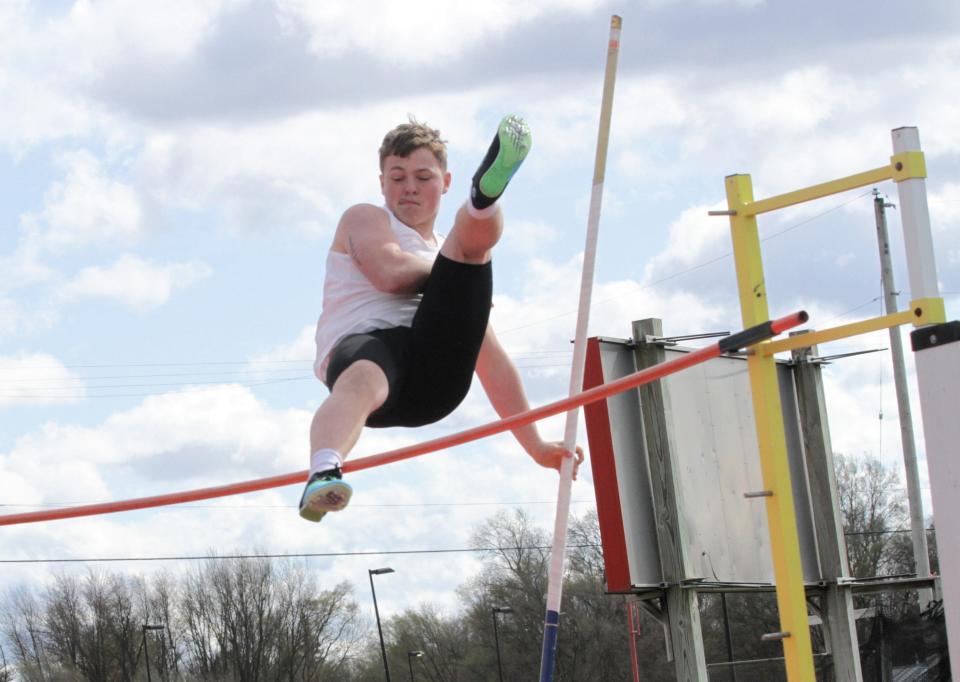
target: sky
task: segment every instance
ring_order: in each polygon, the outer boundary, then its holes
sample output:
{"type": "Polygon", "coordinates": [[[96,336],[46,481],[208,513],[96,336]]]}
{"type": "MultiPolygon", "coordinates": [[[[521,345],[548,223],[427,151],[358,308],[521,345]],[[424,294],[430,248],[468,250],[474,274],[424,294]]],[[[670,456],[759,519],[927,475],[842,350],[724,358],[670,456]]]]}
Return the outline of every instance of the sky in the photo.
{"type": "MultiPolygon", "coordinates": [[[[385,132],[413,115],[443,131],[454,183],[438,218],[439,232],[449,226],[501,116],[516,112],[529,120],[534,149],[502,200],[507,230],[494,255],[494,327],[520,369],[533,406],[561,398],[567,391],[610,16],[622,15],[623,26],[589,334],[626,338],[633,320],[659,316],[669,336],[741,328],[728,221],[706,213],[725,207],[724,176],[749,172],[758,199],[884,165],[892,152],[890,130],[917,125],[929,169],[927,186],[940,285],[950,320],[960,311],[960,5],[950,0],[909,3],[764,2],[760,0],[489,0],[485,3],[273,0],[182,0],[143,4],[116,0],[41,3],[13,0],[0,4],[0,436],[0,514],[141,497],[294,472],[308,467],[308,422],[328,391],[312,376],[314,326],[320,310],[325,254],[340,213],[355,202],[379,202],[377,150],[385,132]]],[[[201,503],[1,529],[0,560],[72,559],[72,563],[3,563],[0,589],[47,580],[53,572],[185,570],[189,561],[88,561],[242,553],[342,555],[307,560],[330,584],[347,579],[367,605],[367,568],[390,566],[397,572],[377,578],[380,609],[387,616],[427,602],[453,612],[457,588],[478,571],[481,557],[470,552],[417,554],[402,551],[467,549],[472,529],[498,511],[522,508],[546,529],[552,528],[558,476],[535,465],[508,435],[351,475],[356,494],[348,510],[314,526],[296,516],[299,485],[201,503]]],[[[825,328],[883,313],[871,187],[762,217],[760,226],[771,315],[809,310],[811,328],[825,328]]],[[[833,361],[824,372],[834,451],[900,467],[901,447],[889,352],[833,361]]],[[[436,437],[496,418],[477,386],[456,413],[430,428],[366,431],[355,452],[356,457],[436,437]]],[[[901,306],[910,300],[898,210],[887,213],[901,306]]],[[[821,355],[888,348],[886,332],[823,345],[821,355]]],[[[592,478],[586,466],[573,489],[573,514],[594,508],[592,478]]],[[[924,487],[928,488],[912,360],[907,358],[924,487]]],[[[549,439],[562,437],[562,417],[540,426],[549,439]]],[[[896,187],[885,182],[876,189],[896,205],[896,187]]]]}

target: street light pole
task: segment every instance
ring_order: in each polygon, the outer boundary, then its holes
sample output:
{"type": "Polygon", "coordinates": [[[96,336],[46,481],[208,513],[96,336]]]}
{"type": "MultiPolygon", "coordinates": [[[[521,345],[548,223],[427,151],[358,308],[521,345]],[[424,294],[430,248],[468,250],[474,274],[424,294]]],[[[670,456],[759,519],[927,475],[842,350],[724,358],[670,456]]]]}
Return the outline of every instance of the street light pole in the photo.
{"type": "Polygon", "coordinates": [[[424,656],[424,652],[419,650],[415,651],[408,651],[408,663],[410,675],[410,682],[414,682],[414,676],[412,664],[412,660],[415,658],[420,658],[424,656]]]}
{"type": "Polygon", "coordinates": [[[382,629],[377,602],[373,578],[374,575],[380,575],[394,572],[394,569],[387,567],[375,569],[368,569],[369,578],[375,611],[377,625],[383,662],[384,666],[386,682],[390,682],[390,675],[382,629]]]}
{"type": "Polygon", "coordinates": [[[497,614],[508,614],[513,612],[512,607],[493,607],[491,610],[494,630],[499,682],[503,682],[503,675],[498,630],[497,614]]]}
{"type": "Polygon", "coordinates": [[[149,652],[146,637],[146,632],[149,630],[163,630],[165,626],[164,625],[144,624],[142,626],[142,643],[144,650],[146,664],[147,678],[147,682],[152,682],[149,658],[149,652]]]}
{"type": "Polygon", "coordinates": [[[178,668],[177,659],[174,641],[168,623],[166,623],[165,632],[167,640],[165,647],[165,655],[169,655],[174,675],[178,675],[178,668]]]}

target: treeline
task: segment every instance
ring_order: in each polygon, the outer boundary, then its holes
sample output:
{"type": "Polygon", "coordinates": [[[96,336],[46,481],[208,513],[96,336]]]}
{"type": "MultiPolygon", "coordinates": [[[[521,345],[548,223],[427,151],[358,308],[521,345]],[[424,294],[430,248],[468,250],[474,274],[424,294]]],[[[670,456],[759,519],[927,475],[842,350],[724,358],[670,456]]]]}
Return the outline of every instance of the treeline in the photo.
{"type": "MultiPolygon", "coordinates": [[[[90,570],[86,575],[60,574],[44,587],[22,586],[7,593],[0,606],[3,648],[7,662],[0,680],[57,681],[92,680],[147,680],[147,665],[154,680],[279,680],[302,681],[383,680],[384,669],[372,614],[360,615],[351,584],[322,585],[322,575],[292,561],[263,558],[240,560],[213,557],[180,574],[162,573],[146,578],[90,570]]],[[[471,544],[483,554],[483,570],[459,587],[460,612],[449,615],[430,605],[408,610],[384,623],[388,660],[394,679],[407,679],[412,668],[415,679],[448,682],[498,680],[496,643],[498,639],[504,679],[531,679],[538,675],[551,537],[520,511],[497,514],[476,529],[471,544]],[[492,617],[498,617],[498,638],[494,636],[492,617]],[[494,616],[493,607],[510,609],[494,616]]],[[[571,521],[561,634],[558,646],[557,673],[558,680],[623,680],[630,675],[629,634],[624,599],[603,594],[603,565],[595,513],[571,521]]],[[[649,665],[666,665],[662,640],[640,639],[641,654],[649,665]]]]}
{"type": "MultiPolygon", "coordinates": [[[[296,564],[265,559],[238,561],[214,558],[178,577],[163,573],[149,579],[91,571],[84,577],[60,574],[45,588],[20,587],[7,594],[1,615],[6,654],[12,656],[20,680],[86,680],[97,681],[146,679],[149,664],[155,679],[240,680],[302,680],[347,679],[345,672],[366,636],[348,583],[320,590],[315,577],[296,564]]],[[[5,679],[14,679],[8,670],[5,679]]]]}
{"type": "MultiPolygon", "coordinates": [[[[261,559],[238,560],[213,557],[178,574],[162,573],[146,578],[92,571],[82,576],[61,574],[45,586],[22,586],[7,593],[0,603],[0,629],[3,657],[0,681],[146,680],[148,663],[152,680],[270,680],[374,682],[385,678],[373,613],[360,613],[351,584],[323,585],[323,575],[291,560],[261,559]]],[[[453,682],[499,681],[497,647],[505,681],[538,678],[551,537],[520,510],[493,516],[475,529],[470,543],[483,557],[482,569],[458,588],[458,611],[448,614],[429,604],[408,610],[384,622],[387,659],[393,678],[453,682]]],[[[571,519],[556,674],[558,681],[631,680],[630,639],[625,598],[604,594],[603,564],[596,514],[571,519]]],[[[857,577],[913,571],[909,533],[903,533],[908,515],[895,475],[874,463],[840,457],[838,461],[838,484],[852,574],[857,577]]],[[[777,628],[776,603],[773,594],[702,594],[700,608],[707,661],[732,674],[723,664],[726,660],[773,659],[782,655],[778,644],[760,642],[760,634],[777,628]]],[[[662,625],[643,612],[636,644],[644,679],[673,679],[673,666],[666,659],[662,625]]],[[[880,605],[888,616],[916,612],[915,595],[888,593],[861,605],[880,605]]],[[[773,661],[764,670],[741,668],[742,672],[776,680],[782,665],[773,661]]],[[[823,651],[822,632],[814,628],[815,649],[823,651]]]]}

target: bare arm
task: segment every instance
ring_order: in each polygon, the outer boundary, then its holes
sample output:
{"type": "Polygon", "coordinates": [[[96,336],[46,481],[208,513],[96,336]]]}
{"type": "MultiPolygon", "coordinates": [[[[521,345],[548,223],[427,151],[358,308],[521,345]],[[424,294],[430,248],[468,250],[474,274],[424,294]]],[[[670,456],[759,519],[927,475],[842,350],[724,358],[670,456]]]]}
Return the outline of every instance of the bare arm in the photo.
{"type": "Polygon", "coordinates": [[[414,293],[420,290],[431,269],[431,263],[425,259],[401,249],[390,227],[389,218],[383,210],[370,204],[359,204],[348,209],[340,220],[332,248],[336,251],[349,255],[358,268],[378,290],[388,293],[403,294],[414,293]]]}
{"type": "MultiPolygon", "coordinates": [[[[476,370],[482,385],[498,415],[503,418],[529,410],[530,408],[518,371],[494,334],[492,329],[489,325],[479,356],[476,370]]],[[[535,423],[517,428],[512,431],[518,442],[535,461],[542,466],[559,470],[561,462],[568,455],[561,443],[543,441],[535,423]]],[[[582,451],[578,446],[574,471],[574,477],[583,458],[582,451]]]]}

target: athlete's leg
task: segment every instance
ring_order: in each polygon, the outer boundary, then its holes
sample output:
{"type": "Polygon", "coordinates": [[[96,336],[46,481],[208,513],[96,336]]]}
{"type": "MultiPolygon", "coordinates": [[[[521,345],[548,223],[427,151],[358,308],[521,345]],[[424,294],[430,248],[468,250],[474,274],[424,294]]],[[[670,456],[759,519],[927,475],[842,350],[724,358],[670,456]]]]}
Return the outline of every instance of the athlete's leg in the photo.
{"type": "Polygon", "coordinates": [[[522,119],[516,116],[507,116],[501,122],[488,151],[473,177],[470,198],[458,212],[451,232],[441,249],[441,253],[449,259],[464,263],[482,264],[490,261],[490,251],[500,238],[503,226],[503,220],[496,202],[530,150],[532,138],[528,127],[522,119]]]}
{"type": "Polygon", "coordinates": [[[342,480],[340,466],[357,441],[368,416],[384,402],[388,393],[388,382],[385,374],[379,366],[368,360],[358,360],[345,369],[336,380],[329,396],[315,413],[310,429],[311,466],[307,484],[300,501],[300,516],[307,520],[317,522],[329,511],[338,511],[346,507],[352,495],[352,488],[342,480]]]}
{"type": "Polygon", "coordinates": [[[311,465],[307,483],[300,501],[300,515],[307,520],[318,522],[328,511],[339,511],[346,507],[352,495],[352,488],[342,480],[341,465],[357,441],[368,418],[382,407],[387,407],[397,396],[397,385],[403,375],[399,360],[409,328],[396,328],[349,336],[338,342],[331,355],[326,371],[326,380],[331,387],[331,393],[314,415],[310,433],[311,449],[311,465]]]}
{"type": "Polygon", "coordinates": [[[423,297],[410,327],[403,363],[403,380],[398,382],[396,391],[391,387],[390,398],[385,406],[370,416],[366,425],[373,427],[402,426],[414,427],[436,422],[452,412],[462,401],[469,389],[480,348],[486,331],[492,296],[492,263],[474,264],[455,261],[439,254],[425,286],[423,297]]]}
{"type": "Polygon", "coordinates": [[[503,218],[497,205],[490,207],[495,209],[489,217],[479,218],[472,216],[464,204],[457,212],[453,228],[441,248],[440,253],[450,259],[461,263],[476,264],[483,264],[491,260],[491,250],[500,238],[503,227],[503,218]]]}
{"type": "Polygon", "coordinates": [[[388,381],[382,369],[376,364],[368,360],[359,360],[351,365],[338,376],[329,396],[315,413],[310,430],[311,453],[315,453],[323,449],[331,449],[345,459],[358,440],[368,416],[385,402],[388,394],[388,381]]]}

